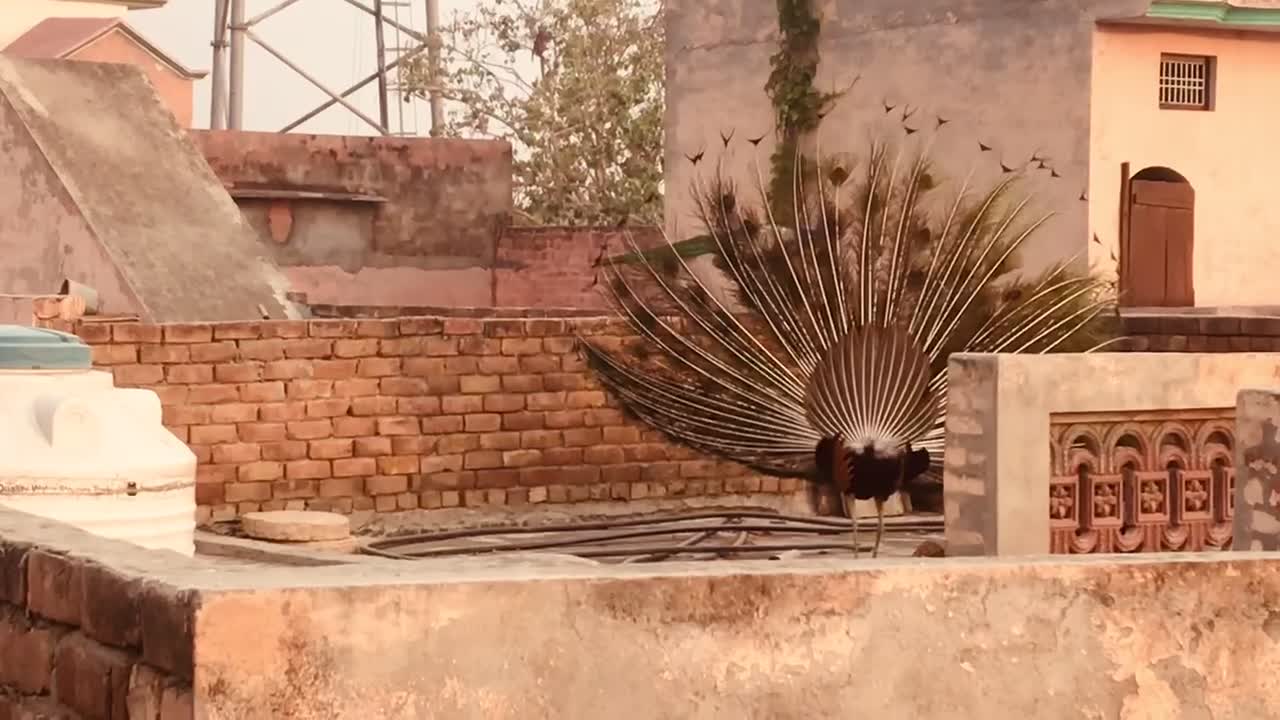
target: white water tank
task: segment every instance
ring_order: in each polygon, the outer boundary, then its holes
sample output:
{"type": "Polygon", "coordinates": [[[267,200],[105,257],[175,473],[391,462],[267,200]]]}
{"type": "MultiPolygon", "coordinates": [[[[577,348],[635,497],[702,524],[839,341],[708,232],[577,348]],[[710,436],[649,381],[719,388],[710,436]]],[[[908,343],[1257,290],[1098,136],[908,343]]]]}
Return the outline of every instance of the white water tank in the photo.
{"type": "Polygon", "coordinates": [[[115,388],[111,373],[91,369],[90,349],[74,335],[36,328],[0,326],[0,505],[63,522],[101,536],[128,541],[149,548],[173,550],[188,555],[194,554],[196,458],[191,450],[163,426],[159,397],[150,390],[115,388]]]}

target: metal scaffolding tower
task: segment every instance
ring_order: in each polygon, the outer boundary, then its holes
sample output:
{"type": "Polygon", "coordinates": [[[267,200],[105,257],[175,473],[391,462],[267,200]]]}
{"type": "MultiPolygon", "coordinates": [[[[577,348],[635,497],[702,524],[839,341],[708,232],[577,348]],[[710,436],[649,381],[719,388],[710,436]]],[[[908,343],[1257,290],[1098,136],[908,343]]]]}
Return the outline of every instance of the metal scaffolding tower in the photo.
{"type": "MultiPolygon", "coordinates": [[[[290,132],[334,105],[340,105],[382,135],[412,135],[418,132],[415,108],[401,101],[402,88],[397,68],[404,62],[426,51],[430,63],[438,68],[441,56],[438,0],[423,0],[426,17],[426,33],[413,29],[413,0],[340,0],[374,18],[377,70],[342,91],[335,91],[260,36],[255,30],[262,22],[302,0],[279,0],[258,15],[246,17],[246,0],[215,0],[213,41],[211,127],[215,129],[242,129],[245,98],[245,47],[251,41],[328,96],[328,100],[283,127],[280,132],[290,132]],[[378,118],[371,117],[351,102],[349,97],[374,81],[378,86],[379,107],[378,118]]],[[[443,99],[437,88],[430,88],[431,135],[439,135],[443,129],[443,99]]]]}

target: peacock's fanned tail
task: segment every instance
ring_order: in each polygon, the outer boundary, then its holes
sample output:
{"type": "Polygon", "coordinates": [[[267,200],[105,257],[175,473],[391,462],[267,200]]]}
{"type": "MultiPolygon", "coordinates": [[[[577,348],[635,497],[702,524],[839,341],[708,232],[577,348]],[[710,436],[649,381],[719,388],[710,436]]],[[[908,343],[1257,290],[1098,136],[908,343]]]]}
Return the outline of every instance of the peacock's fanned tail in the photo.
{"type": "Polygon", "coordinates": [[[719,165],[710,181],[696,180],[692,189],[706,234],[699,239],[712,263],[697,260],[671,239],[657,249],[642,249],[631,240],[630,254],[604,264],[612,303],[637,334],[639,343],[618,351],[582,338],[587,357],[608,389],[635,415],[679,443],[777,475],[810,476],[817,442],[837,431],[847,439],[896,440],[929,450],[937,471],[943,452],[948,356],[956,352],[1044,352],[1091,349],[1106,337],[1096,323],[1115,303],[1109,282],[1066,261],[1034,277],[1018,276],[1018,252],[1051,216],[1027,217],[1030,197],[1012,198],[1018,173],[1009,173],[986,190],[976,193],[968,176],[940,207],[926,207],[923,200],[940,195],[926,140],[919,146],[873,144],[856,173],[851,160],[796,157],[791,217],[777,217],[770,208],[758,159],[751,164],[759,205],[749,206],[719,165]]]}

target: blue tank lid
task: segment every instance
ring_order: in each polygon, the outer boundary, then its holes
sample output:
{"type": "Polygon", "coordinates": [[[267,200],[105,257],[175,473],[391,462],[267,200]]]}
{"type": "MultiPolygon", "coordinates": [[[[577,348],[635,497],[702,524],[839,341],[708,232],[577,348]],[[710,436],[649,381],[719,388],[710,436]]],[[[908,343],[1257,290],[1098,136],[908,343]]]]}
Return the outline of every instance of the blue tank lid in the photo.
{"type": "Polygon", "coordinates": [[[90,369],[92,365],[90,348],[75,335],[47,329],[12,325],[0,325],[0,370],[59,370],[90,369]]]}

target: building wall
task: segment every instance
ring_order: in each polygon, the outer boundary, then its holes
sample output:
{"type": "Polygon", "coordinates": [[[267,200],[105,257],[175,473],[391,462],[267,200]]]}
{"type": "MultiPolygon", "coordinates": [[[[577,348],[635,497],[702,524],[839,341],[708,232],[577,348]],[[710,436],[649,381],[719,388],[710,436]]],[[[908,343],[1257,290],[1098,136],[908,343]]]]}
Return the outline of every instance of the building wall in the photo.
{"type": "Polygon", "coordinates": [[[72,198],[9,101],[0,94],[0,151],[5,170],[0,173],[0,272],[0,293],[28,295],[56,293],[64,278],[70,277],[97,290],[104,307],[123,313],[140,311],[137,299],[102,246],[72,198]]]}
{"type": "Polygon", "coordinates": [[[166,325],[85,322],[72,329],[93,346],[95,365],[112,370],[117,386],[152,388],[163,402],[165,425],[192,448],[198,458],[197,498],[205,521],[262,509],[317,508],[344,512],[715,496],[725,493],[794,492],[798,481],[759,477],[738,466],[700,456],[665,442],[660,434],[626,417],[590,374],[575,344],[576,333],[615,347],[630,334],[622,323],[599,318],[541,319],[405,318],[382,320],[328,320],[166,325]]]}
{"type": "Polygon", "coordinates": [[[1267,175],[1280,161],[1280,146],[1271,141],[1280,122],[1280,97],[1274,92],[1276,71],[1280,66],[1280,34],[1181,29],[1101,26],[1095,36],[1091,138],[1090,225],[1102,243],[1089,248],[1096,259],[1118,251],[1118,220],[1120,208],[1120,164],[1129,161],[1132,174],[1151,166],[1168,166],[1184,176],[1196,190],[1193,277],[1196,305],[1275,305],[1277,298],[1272,269],[1280,263],[1280,216],[1267,175]],[[1158,65],[1161,52],[1216,56],[1217,64],[1215,109],[1211,112],[1162,110],[1158,107],[1158,65]]]}
{"type": "Polygon", "coordinates": [[[128,9],[124,4],[86,0],[20,0],[0,3],[0,48],[5,47],[44,19],[56,17],[122,17],[128,9]]]}
{"type": "Polygon", "coordinates": [[[71,55],[68,59],[96,62],[109,62],[131,64],[139,67],[155,87],[161,99],[174,115],[180,127],[187,128],[192,126],[194,81],[181,75],[131,40],[127,35],[117,29],[112,31],[71,55]]]}
{"type": "MultiPolygon", "coordinates": [[[[821,138],[823,152],[864,151],[869,135],[896,140],[904,137],[900,119],[903,106],[915,107],[913,141],[930,138],[938,115],[949,120],[932,142],[939,173],[951,182],[942,188],[943,199],[954,195],[956,184],[973,170],[973,187],[982,190],[1001,177],[1000,162],[1019,168],[1035,153],[1049,157],[1061,178],[1054,179],[1045,171],[1033,172],[1021,188],[1038,194],[1031,208],[1058,213],[1026,247],[1024,261],[1029,268],[1083,253],[1088,239],[1087,204],[1079,198],[1088,185],[1091,42],[1096,19],[1138,16],[1147,9],[1148,0],[1053,0],[1031,3],[1015,0],[927,0],[905,3],[898,0],[830,0],[816,4],[824,17],[817,87],[838,90],[861,78],[826,118],[821,138]],[[994,147],[991,153],[979,153],[979,141],[994,147]],[[896,107],[886,115],[884,102],[896,107]]],[[[735,132],[726,169],[746,187],[755,187],[753,157],[767,175],[773,118],[764,86],[770,71],[769,58],[776,50],[777,4],[755,0],[676,0],[668,3],[666,154],[667,224],[683,238],[694,232],[689,193],[695,170],[685,156],[705,150],[708,160],[699,167],[707,173],[721,151],[720,132],[735,132]],[[767,138],[754,155],[743,139],[762,135],[767,138]]]]}

